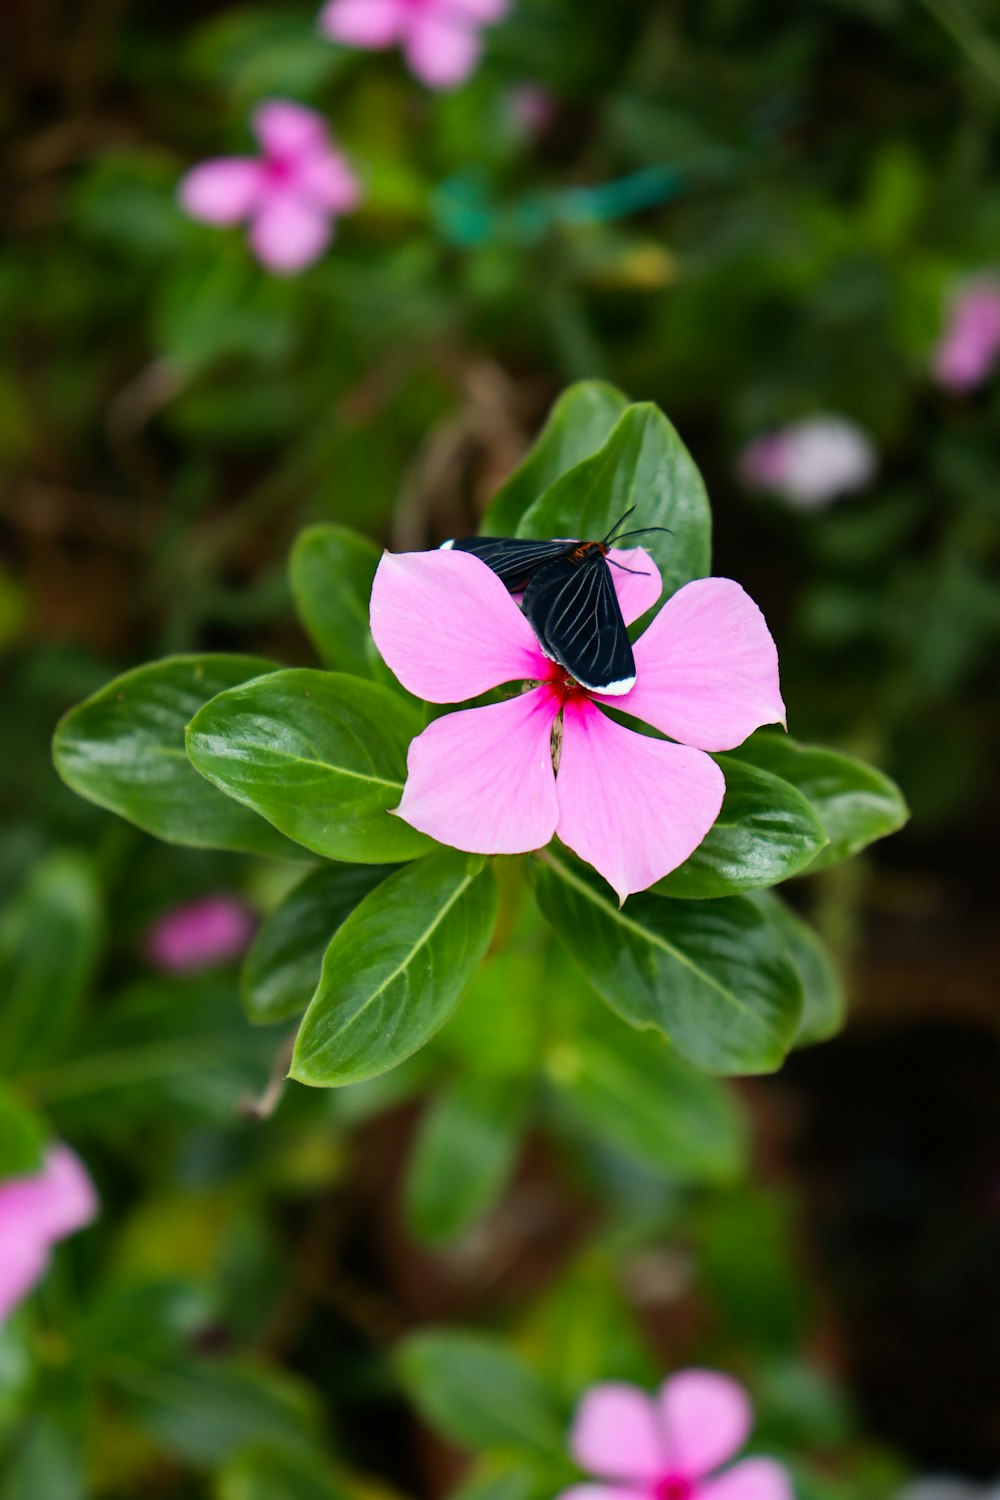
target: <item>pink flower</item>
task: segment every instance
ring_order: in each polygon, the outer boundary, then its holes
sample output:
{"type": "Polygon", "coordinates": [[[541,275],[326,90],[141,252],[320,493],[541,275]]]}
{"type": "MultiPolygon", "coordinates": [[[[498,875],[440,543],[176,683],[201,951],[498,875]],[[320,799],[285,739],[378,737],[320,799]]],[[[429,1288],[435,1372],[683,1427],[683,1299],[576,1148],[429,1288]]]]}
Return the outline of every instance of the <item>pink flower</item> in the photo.
{"type": "Polygon", "coordinates": [[[291,102],[274,100],[256,108],[251,121],[263,153],[261,158],[224,157],[208,160],[186,173],[179,186],[180,203],[189,216],[220,227],[249,221],[249,243],[260,262],[279,275],[297,272],[318,258],[332,239],[335,215],[352,211],[360,200],[360,186],[342,154],[333,146],[324,118],[312,111],[291,102]]]}
{"type": "Polygon", "coordinates": [[[801,420],[750,442],[742,451],[738,463],[739,476],[749,488],[780,494],[799,508],[808,510],[821,508],[843,494],[864,488],[874,477],[877,467],[875,450],[868,436],[853,422],[837,415],[820,415],[801,420]]]}
{"type": "Polygon", "coordinates": [[[88,1224],[96,1216],[98,1205],[92,1183],[77,1156],[67,1146],[55,1145],[48,1153],[42,1170],[38,1175],[10,1179],[0,1184],[0,1324],[46,1273],[52,1247],[56,1242],[88,1224]]]}
{"type": "Polygon", "coordinates": [[[509,0],[329,0],[319,14],[319,28],[329,39],[349,46],[377,50],[400,45],[412,73],[431,89],[450,89],[464,82],[475,70],[481,51],[480,29],[501,20],[509,9],[509,0]]]}
{"type": "MultiPolygon", "coordinates": [[[[759,609],[735,581],[716,578],[692,581],[672,596],[634,647],[636,683],[624,696],[607,697],[585,691],[542,653],[531,626],[506,588],[483,562],[468,552],[446,550],[382,556],[371,595],[371,628],[381,655],[407,690],[433,703],[456,703],[508,683],[525,682],[528,689],[500,703],[460,711],[437,719],[409,745],[408,776],[397,815],[444,844],[472,852],[506,855],[540,849],[555,836],[600,872],[623,900],[681,864],[701,842],[719,813],[725,787],[722,771],[706,752],[734,748],[761,724],[784,720],[776,649],[759,609]],[[624,728],[603,713],[603,702],[669,735],[675,744],[624,728]]],[[[612,572],[626,624],[639,618],[659,597],[663,584],[653,561],[640,547],[608,554],[643,573],[612,572]]]]}
{"type": "Polygon", "coordinates": [[[992,372],[1000,351],[1000,282],[984,280],[966,285],[952,299],[945,329],[933,356],[932,365],[933,374],[940,385],[955,392],[971,391],[983,383],[992,372]]]}
{"type": "Polygon", "coordinates": [[[570,1443],[575,1461],[605,1482],[580,1484],[564,1492],[557,1500],[792,1500],[791,1484],[783,1467],[769,1458],[749,1458],[720,1473],[718,1468],[736,1455],[753,1425],[751,1408],[745,1390],[728,1376],[692,1368],[678,1373],[664,1383],[655,1399],[625,1382],[595,1385],[583,1398],[572,1428],[570,1443]]]}
{"type": "Polygon", "coordinates": [[[510,90],[506,100],[508,114],[515,125],[526,134],[535,136],[543,134],[551,124],[556,114],[557,103],[554,94],[538,84],[524,83],[510,90]]]}
{"type": "Polygon", "coordinates": [[[254,917],[244,902],[233,896],[223,894],[207,897],[175,907],[161,915],[147,932],[144,945],[149,960],[157,968],[166,972],[181,973],[227,963],[241,956],[253,938],[255,927],[254,917]]]}

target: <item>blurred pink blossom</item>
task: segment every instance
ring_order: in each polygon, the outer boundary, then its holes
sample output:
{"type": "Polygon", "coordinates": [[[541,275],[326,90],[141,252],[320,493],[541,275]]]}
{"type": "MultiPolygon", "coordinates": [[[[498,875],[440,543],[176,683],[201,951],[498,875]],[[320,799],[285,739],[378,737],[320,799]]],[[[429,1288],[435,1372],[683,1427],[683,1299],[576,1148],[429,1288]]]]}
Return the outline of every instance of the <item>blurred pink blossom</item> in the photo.
{"type": "Polygon", "coordinates": [[[89,1223],[97,1215],[98,1203],[91,1181],[78,1157],[65,1145],[55,1145],[48,1152],[42,1170],[36,1175],[9,1179],[0,1183],[0,1324],[46,1273],[53,1244],[89,1223]]]}
{"type": "Polygon", "coordinates": [[[161,971],[181,973],[227,963],[241,956],[252,941],[255,929],[254,915],[243,901],[233,895],[222,894],[206,897],[175,907],[165,912],[152,924],[145,937],[144,947],[150,962],[161,971]]]}
{"type": "Polygon", "coordinates": [[[401,46],[411,72],[430,88],[444,90],[460,85],[475,71],[482,47],[480,32],[485,26],[499,22],[508,12],[510,0],[329,0],[319,14],[319,28],[330,40],[353,47],[376,50],[401,46]]]}
{"type": "Polygon", "coordinates": [[[289,101],[275,100],[260,105],[252,115],[252,127],[263,151],[260,158],[226,157],[210,159],[189,171],[179,183],[180,204],[190,216],[212,225],[228,226],[247,221],[252,251],[267,268],[278,274],[294,274],[318,258],[333,238],[335,217],[357,208],[362,190],[341,152],[333,145],[325,120],[315,112],[289,101]]]}
{"type": "Polygon", "coordinates": [[[818,509],[845,493],[863,489],[873,480],[877,469],[876,453],[870,438],[853,422],[837,415],[820,415],[802,420],[751,441],[743,450],[738,461],[738,475],[749,488],[777,493],[802,509],[818,509]]]}
{"type": "MultiPolygon", "coordinates": [[[[530,624],[496,573],[469,552],[444,550],[382,555],[371,595],[371,630],[382,657],[407,689],[432,703],[456,703],[508,683],[525,682],[530,689],[497,703],[440,716],[412,741],[399,817],[445,844],[475,853],[520,853],[542,848],[555,836],[601,873],[623,901],[681,864],[701,842],[718,816],[725,788],[723,773],[708,753],[737,747],[757,726],[784,720],[776,649],[760,610],[736,582],[719,578],[693,580],[672,596],[633,648],[637,680],[627,691],[610,696],[587,691],[542,653],[530,624]],[[637,733],[605,716],[603,703],[651,725],[678,743],[637,733]],[[560,749],[553,755],[553,733],[561,725],[560,749]]],[[[631,624],[656,602],[663,588],[657,566],[643,548],[612,549],[609,558],[639,571],[612,570],[623,619],[631,624]]]]}
{"type": "Polygon", "coordinates": [[[516,126],[527,134],[538,135],[545,131],[551,123],[556,113],[556,98],[550,91],[537,84],[524,83],[510,90],[507,96],[507,107],[510,118],[516,126]]]}
{"type": "Polygon", "coordinates": [[[983,383],[990,375],[1000,354],[1000,281],[982,280],[963,286],[951,299],[946,325],[932,359],[933,374],[940,385],[955,392],[971,391],[983,383]]]}
{"type": "Polygon", "coordinates": [[[675,1374],[664,1383],[654,1398],[632,1385],[617,1382],[595,1385],[583,1397],[571,1430],[570,1447],[577,1464],[598,1478],[565,1490],[557,1500],[794,1500],[791,1485],[784,1467],[769,1458],[750,1457],[720,1472],[720,1466],[734,1458],[749,1436],[753,1414],[745,1390],[727,1375],[692,1368],[675,1374]]]}

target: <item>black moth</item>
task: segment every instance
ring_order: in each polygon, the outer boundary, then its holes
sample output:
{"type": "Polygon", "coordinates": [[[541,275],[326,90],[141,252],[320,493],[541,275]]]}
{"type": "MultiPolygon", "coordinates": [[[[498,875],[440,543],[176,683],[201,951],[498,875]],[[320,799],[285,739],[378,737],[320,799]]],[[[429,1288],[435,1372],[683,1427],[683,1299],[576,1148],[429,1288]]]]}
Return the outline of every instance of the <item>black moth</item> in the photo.
{"type": "Polygon", "coordinates": [[[607,559],[609,548],[622,539],[665,528],[652,527],[623,533],[617,530],[635,507],[625,513],[604,539],[588,541],[534,541],[510,538],[463,538],[444,542],[443,548],[470,552],[488,565],[512,593],[523,591],[522,608],[546,656],[564,668],[585,689],[614,696],[624,695],[635,683],[634,658],[607,559]]]}

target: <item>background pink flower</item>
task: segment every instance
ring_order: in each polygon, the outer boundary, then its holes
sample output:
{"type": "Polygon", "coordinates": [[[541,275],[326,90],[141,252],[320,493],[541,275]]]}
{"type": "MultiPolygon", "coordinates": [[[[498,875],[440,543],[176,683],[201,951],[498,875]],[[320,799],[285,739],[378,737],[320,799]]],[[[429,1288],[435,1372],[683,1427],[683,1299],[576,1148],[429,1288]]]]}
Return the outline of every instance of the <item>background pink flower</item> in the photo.
{"type": "Polygon", "coordinates": [[[144,945],[147,956],[154,966],[166,972],[185,972],[230,962],[243,954],[253,938],[256,924],[253,914],[243,901],[232,895],[221,894],[202,898],[173,908],[161,915],[152,925],[146,935],[144,945]]]}
{"type": "Polygon", "coordinates": [[[781,495],[801,509],[818,509],[841,495],[864,488],[875,476],[877,465],[875,450],[870,438],[854,423],[838,415],[820,415],[804,419],[753,440],[743,449],[738,462],[739,477],[751,489],[769,491],[781,495]]]}
{"type": "Polygon", "coordinates": [[[430,88],[448,89],[463,83],[474,71],[482,49],[481,29],[502,19],[509,9],[509,0],[329,0],[320,13],[318,26],[329,39],[350,46],[373,50],[401,46],[411,72],[430,88]]]}
{"type": "Polygon", "coordinates": [[[595,1385],[584,1397],[572,1426],[570,1446],[576,1462],[603,1482],[581,1484],[562,1493],[558,1500],[792,1500],[792,1488],[783,1466],[768,1458],[749,1458],[719,1473],[744,1444],[752,1426],[752,1410],[744,1388],[725,1375],[691,1368],[666,1380],[655,1399],[636,1387],[621,1382],[595,1385]]]}
{"type": "Polygon", "coordinates": [[[983,383],[990,375],[1000,354],[1000,282],[989,280],[966,285],[951,300],[946,326],[933,356],[932,367],[934,375],[940,385],[955,392],[971,391],[983,383]]]}
{"type": "Polygon", "coordinates": [[[208,160],[187,173],[179,185],[180,202],[188,215],[212,225],[227,226],[246,221],[250,224],[249,241],[258,259],[271,270],[283,275],[299,271],[319,257],[333,236],[335,216],[355,209],[360,199],[360,186],[342,154],[333,146],[325,120],[314,112],[292,102],[276,100],[260,105],[253,114],[252,125],[263,152],[260,158],[225,157],[208,160]]]}
{"type": "Polygon", "coordinates": [[[98,1205],[92,1184],[79,1158],[66,1146],[56,1145],[48,1153],[42,1171],[34,1176],[13,1178],[0,1183],[0,1323],[31,1290],[46,1272],[52,1247],[56,1242],[88,1224],[96,1216],[98,1205]]]}
{"type": "MultiPolygon", "coordinates": [[[[683,862],[701,842],[718,815],[726,785],[720,767],[704,752],[732,749],[760,725],[783,720],[776,649],[758,608],[735,581],[699,579],[675,593],[634,646],[636,683],[628,693],[610,699],[585,691],[543,654],[527,620],[497,576],[473,554],[447,550],[382,556],[372,589],[371,625],[377,648],[405,688],[432,703],[455,703],[517,680],[533,686],[501,703],[452,713],[436,720],[411,742],[400,817],[438,841],[469,852],[513,854],[541,848],[555,836],[600,872],[622,900],[646,888],[683,862]],[[638,733],[605,716],[603,702],[671,736],[669,741],[638,733]],[[558,772],[553,768],[552,735],[562,716],[558,772]]],[[[663,586],[656,565],[641,547],[609,554],[642,573],[612,573],[626,624],[638,619],[657,599],[663,586]]]]}

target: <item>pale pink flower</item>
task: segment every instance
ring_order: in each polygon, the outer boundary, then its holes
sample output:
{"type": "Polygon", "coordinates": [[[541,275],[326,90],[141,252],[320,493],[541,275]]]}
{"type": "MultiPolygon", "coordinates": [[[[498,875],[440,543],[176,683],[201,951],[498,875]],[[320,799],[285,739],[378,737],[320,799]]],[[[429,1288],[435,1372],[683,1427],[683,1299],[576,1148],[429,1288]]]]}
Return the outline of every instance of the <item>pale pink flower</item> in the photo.
{"type": "MultiPolygon", "coordinates": [[[[610,697],[586,691],[544,655],[525,616],[498,577],[471,553],[446,550],[383,555],[375,577],[371,599],[371,628],[381,655],[407,690],[432,703],[457,703],[508,683],[525,682],[528,689],[500,703],[455,712],[434,721],[409,746],[407,779],[397,815],[443,844],[479,854],[513,854],[543,848],[554,836],[600,872],[623,900],[682,864],[703,839],[720,811],[725,785],[722,771],[706,752],[732,749],[762,724],[784,720],[776,650],[761,612],[737,583],[720,577],[693,581],[672,596],[634,647],[636,683],[625,695],[610,697]],[[624,728],[603,713],[602,702],[669,735],[674,743],[624,728]],[[561,721],[561,751],[554,771],[553,731],[561,721]]],[[[659,597],[663,584],[653,561],[640,547],[608,554],[642,573],[612,572],[625,623],[638,619],[659,597]]]]}
{"type": "Polygon", "coordinates": [[[256,924],[252,913],[245,903],[235,896],[221,894],[201,898],[166,911],[150,926],[144,941],[145,952],[151,963],[161,971],[181,973],[231,962],[243,954],[253,938],[256,924]]]}
{"type": "Polygon", "coordinates": [[[752,1410],[744,1388],[726,1375],[691,1368],[668,1378],[654,1398],[632,1385],[614,1382],[597,1385],[587,1392],[576,1414],[570,1440],[572,1455],[581,1467],[597,1476],[597,1482],[583,1483],[563,1492],[557,1500],[794,1500],[786,1470],[772,1459],[752,1457],[719,1472],[744,1444],[752,1426],[752,1410]]]}
{"type": "Polygon", "coordinates": [[[801,420],[750,442],[742,451],[738,463],[739,478],[751,489],[769,491],[780,495],[801,509],[819,509],[843,494],[863,489],[874,479],[877,466],[876,452],[869,437],[853,422],[837,415],[821,415],[801,420]]]}
{"type": "Polygon", "coordinates": [[[318,258],[333,238],[335,216],[354,210],[360,201],[361,189],[341,152],[333,145],[325,120],[315,112],[289,101],[275,100],[260,105],[253,113],[251,125],[263,151],[261,158],[225,157],[208,160],[186,173],[179,186],[180,204],[190,216],[210,224],[227,227],[244,221],[249,223],[249,242],[257,258],[272,271],[283,275],[297,272],[318,258]]]}
{"type": "Polygon", "coordinates": [[[951,299],[946,326],[932,358],[933,374],[940,385],[955,392],[971,391],[983,383],[992,372],[1000,352],[1000,283],[995,280],[982,280],[963,286],[951,299]]]}
{"type": "Polygon", "coordinates": [[[464,82],[475,70],[482,50],[481,29],[502,19],[509,9],[509,0],[329,0],[319,14],[319,28],[331,40],[349,46],[372,50],[401,46],[411,72],[431,89],[450,89],[464,82]]]}
{"type": "Polygon", "coordinates": [[[0,1324],[43,1277],[47,1269],[53,1244],[86,1225],[96,1216],[98,1205],[92,1184],[79,1158],[65,1145],[55,1145],[48,1151],[42,1171],[35,1175],[8,1179],[0,1184],[0,1324]]]}

